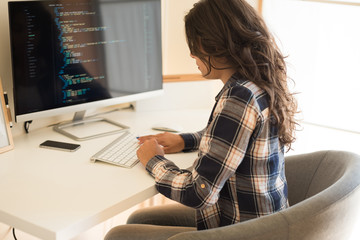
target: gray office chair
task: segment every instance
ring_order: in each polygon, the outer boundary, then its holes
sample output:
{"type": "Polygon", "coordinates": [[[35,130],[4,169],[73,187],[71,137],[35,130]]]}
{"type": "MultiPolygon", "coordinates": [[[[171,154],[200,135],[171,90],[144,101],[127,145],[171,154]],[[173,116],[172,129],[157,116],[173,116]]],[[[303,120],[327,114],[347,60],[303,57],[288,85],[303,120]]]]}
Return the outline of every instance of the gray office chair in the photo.
{"type": "MultiPolygon", "coordinates": [[[[292,156],[287,157],[285,163],[288,186],[288,194],[290,207],[280,212],[256,219],[224,227],[214,229],[199,231],[190,231],[186,229],[182,232],[169,235],[168,240],[216,240],[220,239],[233,240],[326,240],[346,240],[351,236],[353,228],[359,217],[360,197],[360,156],[352,153],[340,151],[321,151],[312,153],[292,156]]],[[[136,217],[136,213],[128,219],[132,222],[136,217]]],[[[141,232],[141,226],[137,229],[141,232]]]]}

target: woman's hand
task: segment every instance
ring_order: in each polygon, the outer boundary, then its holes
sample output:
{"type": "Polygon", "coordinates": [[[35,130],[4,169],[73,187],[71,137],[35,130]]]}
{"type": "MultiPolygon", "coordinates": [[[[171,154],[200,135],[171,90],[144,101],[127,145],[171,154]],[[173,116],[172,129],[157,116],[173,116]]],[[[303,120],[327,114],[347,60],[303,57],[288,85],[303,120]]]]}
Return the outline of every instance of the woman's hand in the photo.
{"type": "Polygon", "coordinates": [[[162,146],[158,144],[158,143],[154,137],[143,142],[142,144],[137,151],[137,156],[141,163],[145,166],[150,159],[157,155],[161,155],[162,156],[164,155],[164,151],[162,146]]]}
{"type": "Polygon", "coordinates": [[[178,134],[171,133],[167,132],[163,133],[159,133],[161,134],[143,136],[138,138],[140,144],[142,144],[147,140],[152,139],[156,139],[157,143],[162,146],[165,153],[174,153],[182,151],[184,149],[185,145],[183,138],[178,134]]]}

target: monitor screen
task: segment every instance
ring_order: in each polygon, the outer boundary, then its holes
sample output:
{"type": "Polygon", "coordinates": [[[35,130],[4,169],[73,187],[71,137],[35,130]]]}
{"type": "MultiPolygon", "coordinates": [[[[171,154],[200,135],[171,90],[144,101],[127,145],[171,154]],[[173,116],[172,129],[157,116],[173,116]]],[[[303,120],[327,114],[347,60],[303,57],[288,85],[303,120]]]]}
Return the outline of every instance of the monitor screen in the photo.
{"type": "Polygon", "coordinates": [[[78,111],[137,100],[147,96],[153,96],[162,91],[162,61],[161,38],[161,5],[160,0],[79,0],[75,1],[63,0],[15,1],[8,3],[11,44],[15,113],[17,121],[26,121],[41,117],[78,111]]]}

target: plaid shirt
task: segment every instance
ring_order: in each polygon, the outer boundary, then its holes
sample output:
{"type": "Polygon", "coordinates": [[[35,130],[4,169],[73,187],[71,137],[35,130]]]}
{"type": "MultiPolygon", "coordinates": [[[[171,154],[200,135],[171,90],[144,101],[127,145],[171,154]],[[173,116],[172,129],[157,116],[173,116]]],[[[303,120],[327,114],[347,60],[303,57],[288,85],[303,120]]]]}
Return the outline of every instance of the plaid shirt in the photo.
{"type": "Polygon", "coordinates": [[[270,214],[288,207],[287,192],[287,185],[285,175],[283,149],[280,145],[277,133],[277,127],[271,124],[267,94],[250,81],[241,80],[239,74],[234,74],[224,86],[216,98],[216,102],[206,128],[202,131],[190,134],[181,134],[185,142],[185,151],[199,150],[198,157],[194,162],[192,170],[179,169],[174,163],[162,156],[157,155],[148,162],[147,169],[155,179],[157,190],[162,194],[169,198],[185,205],[196,209],[197,226],[199,230],[228,225],[270,214]]]}

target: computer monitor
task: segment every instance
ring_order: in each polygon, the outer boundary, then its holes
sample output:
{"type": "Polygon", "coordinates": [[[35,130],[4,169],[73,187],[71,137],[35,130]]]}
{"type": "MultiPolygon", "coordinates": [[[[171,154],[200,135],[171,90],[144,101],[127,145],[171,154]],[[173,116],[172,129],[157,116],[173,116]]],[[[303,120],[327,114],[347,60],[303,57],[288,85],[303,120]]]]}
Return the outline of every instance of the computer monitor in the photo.
{"type": "Polygon", "coordinates": [[[162,57],[161,34],[161,0],[46,0],[42,1],[12,1],[8,3],[12,62],[15,115],[17,123],[71,112],[82,113],[75,115],[74,121],[77,125],[83,117],[86,110],[139,100],[148,97],[156,96],[162,93],[162,57]]]}

